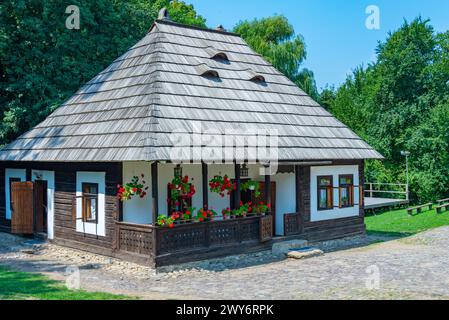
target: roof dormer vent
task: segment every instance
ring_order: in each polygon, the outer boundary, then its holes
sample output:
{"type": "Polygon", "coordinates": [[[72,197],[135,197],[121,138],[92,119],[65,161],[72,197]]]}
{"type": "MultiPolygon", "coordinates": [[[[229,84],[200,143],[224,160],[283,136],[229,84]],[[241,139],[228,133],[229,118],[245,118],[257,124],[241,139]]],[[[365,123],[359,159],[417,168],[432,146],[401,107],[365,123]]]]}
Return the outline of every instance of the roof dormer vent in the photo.
{"type": "Polygon", "coordinates": [[[253,82],[260,83],[265,83],[266,81],[264,76],[255,72],[255,71],[251,69],[247,69],[248,75],[249,80],[253,82]]]}
{"type": "Polygon", "coordinates": [[[219,78],[219,73],[215,70],[212,69],[204,63],[197,66],[195,66],[196,72],[197,70],[198,75],[208,78],[219,78]]]}
{"type": "Polygon", "coordinates": [[[164,20],[171,21],[171,19],[167,8],[166,7],[162,8],[159,12],[158,16],[158,20],[164,20]]]}
{"type": "Polygon", "coordinates": [[[211,59],[228,62],[229,60],[229,59],[226,53],[222,51],[218,51],[218,50],[211,46],[207,47],[206,46],[206,51],[211,59]]]}

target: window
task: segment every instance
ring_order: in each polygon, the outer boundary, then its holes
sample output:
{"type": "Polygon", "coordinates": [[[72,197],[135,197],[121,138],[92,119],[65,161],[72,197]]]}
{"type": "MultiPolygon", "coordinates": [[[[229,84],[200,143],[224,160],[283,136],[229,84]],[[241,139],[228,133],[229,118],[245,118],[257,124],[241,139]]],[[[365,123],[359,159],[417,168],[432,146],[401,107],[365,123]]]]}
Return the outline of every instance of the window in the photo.
{"type": "Polygon", "coordinates": [[[89,222],[98,223],[98,183],[82,183],[82,220],[85,222],[89,222]]]}
{"type": "Polygon", "coordinates": [[[318,210],[322,211],[325,210],[329,210],[333,209],[333,177],[331,176],[321,176],[317,177],[318,181],[317,185],[318,187],[318,210]]]}
{"type": "Polygon", "coordinates": [[[353,207],[354,205],[354,194],[353,175],[340,175],[339,178],[339,208],[353,207]]]}

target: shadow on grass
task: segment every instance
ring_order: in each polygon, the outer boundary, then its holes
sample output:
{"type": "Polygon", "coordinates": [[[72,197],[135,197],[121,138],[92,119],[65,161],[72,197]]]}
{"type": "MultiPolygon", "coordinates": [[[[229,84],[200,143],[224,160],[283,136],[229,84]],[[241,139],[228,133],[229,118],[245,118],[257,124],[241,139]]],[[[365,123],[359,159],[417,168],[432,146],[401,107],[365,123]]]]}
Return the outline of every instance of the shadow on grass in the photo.
{"type": "Polygon", "coordinates": [[[367,235],[377,236],[395,238],[393,239],[398,239],[408,237],[414,235],[414,233],[406,232],[397,232],[381,231],[371,230],[367,230],[367,235]]]}
{"type": "Polygon", "coordinates": [[[11,269],[0,266],[0,299],[33,299],[56,300],[108,300],[125,299],[128,297],[106,293],[92,292],[87,292],[80,290],[70,290],[61,282],[49,279],[45,276],[40,274],[15,271],[11,270],[11,269]]]}

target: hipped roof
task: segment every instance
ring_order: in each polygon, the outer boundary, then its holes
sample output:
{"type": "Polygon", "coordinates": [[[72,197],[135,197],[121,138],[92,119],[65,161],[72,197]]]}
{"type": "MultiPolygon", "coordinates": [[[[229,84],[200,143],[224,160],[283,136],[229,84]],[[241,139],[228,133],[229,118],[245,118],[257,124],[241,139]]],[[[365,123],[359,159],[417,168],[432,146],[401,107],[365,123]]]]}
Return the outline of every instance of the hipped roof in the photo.
{"type": "MultiPolygon", "coordinates": [[[[31,161],[137,161],[174,160],[170,153],[173,145],[171,133],[175,131],[187,134],[198,133],[198,128],[219,135],[232,135],[235,130],[255,129],[276,130],[279,138],[278,156],[280,161],[347,159],[382,159],[381,155],[255,52],[236,34],[220,31],[195,28],[164,20],[157,20],[146,36],[85,85],[45,120],[0,151],[0,160],[31,161]],[[213,72],[203,74],[204,69],[213,72]]],[[[194,154],[195,159],[201,159],[200,154],[194,154]]]]}

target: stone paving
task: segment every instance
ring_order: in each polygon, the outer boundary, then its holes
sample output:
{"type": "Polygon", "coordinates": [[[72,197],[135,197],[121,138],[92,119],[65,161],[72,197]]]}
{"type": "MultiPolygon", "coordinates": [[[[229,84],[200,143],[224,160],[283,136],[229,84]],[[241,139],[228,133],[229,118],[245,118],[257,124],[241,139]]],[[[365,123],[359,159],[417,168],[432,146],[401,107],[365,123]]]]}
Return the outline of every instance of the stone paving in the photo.
{"type": "Polygon", "coordinates": [[[287,259],[273,256],[268,252],[217,259],[161,269],[156,272],[152,269],[113,259],[49,244],[38,243],[9,235],[0,233],[0,264],[7,265],[25,271],[42,272],[55,279],[65,280],[65,268],[71,264],[80,267],[81,285],[82,289],[127,294],[147,299],[449,299],[449,272],[447,267],[449,260],[449,227],[442,227],[409,238],[395,239],[371,236],[353,238],[317,244],[315,245],[324,251],[325,255],[304,260],[287,259]]]}

